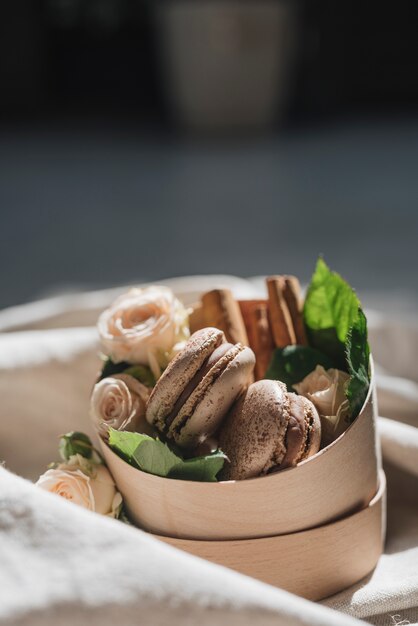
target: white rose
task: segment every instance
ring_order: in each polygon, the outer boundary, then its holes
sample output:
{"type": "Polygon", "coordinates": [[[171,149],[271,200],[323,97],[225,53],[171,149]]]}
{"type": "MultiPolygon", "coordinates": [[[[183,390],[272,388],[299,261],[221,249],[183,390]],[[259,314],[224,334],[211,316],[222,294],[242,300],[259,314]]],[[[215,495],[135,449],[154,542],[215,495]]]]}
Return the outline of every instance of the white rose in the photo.
{"type": "Polygon", "coordinates": [[[157,379],[161,372],[161,367],[165,367],[169,361],[188,338],[190,334],[188,323],[188,312],[168,287],[152,286],[144,289],[135,288],[120,297],[107,309],[99,316],[98,327],[103,351],[116,363],[124,361],[134,364],[141,364],[150,366],[157,379]]]}
{"type": "Polygon", "coordinates": [[[349,403],[345,393],[350,376],[345,372],[335,369],[330,369],[326,370],[319,365],[299,383],[292,385],[299,394],[305,396],[314,404],[317,409],[321,419],[322,431],[322,441],[326,445],[338,437],[347,427],[349,423],[350,413],[349,403]]]}
{"type": "Polygon", "coordinates": [[[111,517],[117,517],[122,503],[122,499],[109,472],[105,466],[91,463],[79,455],[75,455],[65,464],[61,464],[54,469],[47,470],[38,480],[36,486],[64,498],[89,510],[111,517]]]}
{"type": "Polygon", "coordinates": [[[150,390],[131,375],[121,373],[101,380],[94,387],[90,404],[90,415],[100,435],[104,440],[108,439],[109,427],[119,430],[124,430],[148,434],[149,426],[145,418],[145,410],[150,390]]]}

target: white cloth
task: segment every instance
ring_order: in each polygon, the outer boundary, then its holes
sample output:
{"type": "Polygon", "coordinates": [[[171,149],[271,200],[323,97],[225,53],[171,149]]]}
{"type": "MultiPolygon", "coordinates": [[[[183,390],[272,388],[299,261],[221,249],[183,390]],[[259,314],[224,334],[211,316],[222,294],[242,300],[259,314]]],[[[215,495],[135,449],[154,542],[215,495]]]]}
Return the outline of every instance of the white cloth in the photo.
{"type": "MultiPolygon", "coordinates": [[[[378,421],[388,482],[388,538],[385,552],[373,574],[353,587],[318,605],[187,555],[158,542],[141,531],[94,514],[45,493],[11,472],[33,479],[41,473],[49,461],[57,458],[57,436],[71,429],[91,430],[87,417],[89,392],[98,366],[96,335],[93,325],[98,313],[119,290],[62,297],[0,312],[0,407],[0,456],[9,471],[0,468],[0,624],[10,625],[115,624],[217,624],[227,620],[233,626],[245,626],[251,623],[285,625],[325,624],[348,626],[360,618],[377,625],[418,624],[418,359],[418,327],[409,326],[369,313],[370,336],[376,364],[380,413],[390,417],[378,421]]],[[[189,305],[200,291],[215,285],[232,286],[241,296],[257,295],[257,284],[229,277],[197,277],[167,281],[189,305]]]]}

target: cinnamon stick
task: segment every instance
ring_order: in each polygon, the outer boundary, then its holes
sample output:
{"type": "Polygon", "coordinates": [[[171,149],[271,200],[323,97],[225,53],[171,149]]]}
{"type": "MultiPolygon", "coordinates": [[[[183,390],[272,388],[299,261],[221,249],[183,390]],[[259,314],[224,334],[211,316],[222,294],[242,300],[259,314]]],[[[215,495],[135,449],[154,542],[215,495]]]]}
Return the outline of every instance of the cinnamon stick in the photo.
{"type": "Polygon", "coordinates": [[[246,326],[250,346],[256,355],[255,374],[255,379],[259,380],[264,377],[270,363],[274,347],[274,343],[269,321],[267,302],[266,300],[260,300],[256,301],[239,301],[240,306],[246,326]]]}
{"type": "Polygon", "coordinates": [[[285,278],[282,276],[271,276],[266,279],[268,292],[268,301],[271,329],[276,347],[281,348],[290,345],[296,344],[296,337],[289,309],[284,296],[285,286],[285,278]]]}
{"type": "Polygon", "coordinates": [[[251,348],[251,336],[250,336],[252,328],[252,313],[255,307],[260,306],[267,307],[267,299],[255,299],[253,300],[238,300],[238,302],[243,319],[244,323],[250,343],[251,348]]]}
{"type": "Polygon", "coordinates": [[[289,275],[290,276],[284,276],[284,296],[291,317],[297,344],[302,345],[307,345],[307,340],[304,322],[303,319],[303,306],[300,283],[297,277],[289,275]]]}
{"type": "Polygon", "coordinates": [[[196,303],[198,304],[193,305],[191,314],[189,316],[189,320],[190,332],[192,333],[205,327],[206,325],[203,312],[203,307],[200,303],[196,303]]]}
{"type": "Polygon", "coordinates": [[[242,315],[238,303],[234,298],[230,289],[216,289],[205,293],[202,297],[203,316],[206,326],[213,326],[224,331],[227,341],[235,344],[239,342],[245,345],[249,345],[248,338],[242,315]]]}

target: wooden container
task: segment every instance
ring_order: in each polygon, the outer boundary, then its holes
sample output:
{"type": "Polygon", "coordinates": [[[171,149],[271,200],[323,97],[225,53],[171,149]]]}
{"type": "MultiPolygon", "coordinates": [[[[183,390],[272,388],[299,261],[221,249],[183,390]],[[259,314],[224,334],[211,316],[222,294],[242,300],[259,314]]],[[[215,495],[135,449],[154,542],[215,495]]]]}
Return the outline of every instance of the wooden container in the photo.
{"type": "Polygon", "coordinates": [[[386,520],[386,482],[384,473],[380,470],[380,479],[378,492],[368,505],[360,511],[332,523],[308,530],[289,534],[263,538],[220,541],[202,541],[179,539],[168,537],[156,537],[169,544],[197,556],[232,569],[311,600],[319,600],[338,592],[359,581],[373,570],[382,552],[385,534],[386,520]]]}
{"type": "Polygon", "coordinates": [[[142,472],[126,463],[102,443],[102,450],[107,464],[122,494],[130,516],[139,527],[158,535],[193,540],[229,540],[262,538],[285,535],[322,526],[339,518],[358,519],[350,515],[367,507],[378,490],[378,475],[381,464],[376,434],[376,407],[373,372],[368,396],[360,415],[339,438],[314,456],[295,467],[255,479],[210,483],[186,481],[163,478],[142,472]]]}

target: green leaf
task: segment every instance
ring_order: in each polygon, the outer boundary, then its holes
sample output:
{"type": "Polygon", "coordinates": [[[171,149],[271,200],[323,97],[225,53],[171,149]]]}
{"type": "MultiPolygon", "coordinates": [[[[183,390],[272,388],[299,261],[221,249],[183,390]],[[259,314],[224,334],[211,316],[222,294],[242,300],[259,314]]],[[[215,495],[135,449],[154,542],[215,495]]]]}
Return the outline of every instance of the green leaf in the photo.
{"type": "Polygon", "coordinates": [[[111,358],[107,358],[104,363],[99,379],[99,381],[105,378],[110,377],[116,374],[124,373],[132,376],[140,382],[148,387],[153,387],[156,382],[155,378],[150,368],[145,365],[133,365],[127,362],[114,363],[111,358]]]}
{"type": "Polygon", "coordinates": [[[93,446],[89,437],[85,434],[81,432],[70,432],[60,437],[59,446],[59,453],[63,460],[68,461],[71,456],[78,454],[88,459],[92,458],[93,452],[93,446]]]}
{"type": "Polygon", "coordinates": [[[317,365],[321,365],[326,369],[333,368],[333,361],[327,356],[316,349],[305,346],[294,345],[283,348],[279,348],[274,351],[269,367],[264,378],[275,380],[279,380],[285,383],[289,391],[292,391],[292,386],[305,378],[308,374],[314,370],[317,365]]]}
{"type": "Polygon", "coordinates": [[[123,373],[131,375],[144,385],[151,388],[155,386],[156,382],[155,378],[150,368],[144,365],[135,365],[130,367],[123,371],[123,373]]]}
{"type": "Polygon", "coordinates": [[[141,470],[148,473],[163,477],[169,476],[171,470],[177,465],[182,463],[182,459],[172,452],[166,444],[156,439],[149,438],[138,445],[133,455],[133,459],[141,470]]]}
{"type": "Polygon", "coordinates": [[[110,357],[105,360],[99,379],[99,381],[105,378],[110,377],[115,374],[121,373],[132,366],[127,362],[114,363],[110,357]]]}
{"type": "Polygon", "coordinates": [[[369,363],[370,355],[370,350],[368,342],[367,321],[365,316],[361,308],[359,308],[357,318],[354,323],[348,334],[346,345],[346,356],[348,371],[351,377],[347,388],[346,395],[349,401],[352,421],[358,415],[365,401],[368,392],[370,381],[369,363]]]}
{"type": "Polygon", "coordinates": [[[132,463],[135,451],[140,444],[145,441],[152,438],[147,435],[125,431],[118,431],[112,428],[109,428],[109,445],[116,453],[130,463],[132,463]]]}
{"type": "Polygon", "coordinates": [[[217,478],[216,477],[217,475],[223,467],[227,457],[220,449],[211,454],[206,456],[197,457],[183,461],[180,465],[176,465],[170,472],[169,476],[176,479],[209,482],[216,482],[217,478]]]}
{"type": "Polygon", "coordinates": [[[304,318],[310,345],[319,350],[331,358],[339,369],[346,369],[345,354],[345,345],[350,329],[356,320],[360,303],[357,296],[349,284],[338,274],[330,270],[322,258],[319,258],[306,297],[304,307],[304,318]]]}
{"type": "Polygon", "coordinates": [[[136,433],[109,429],[109,444],[112,449],[127,462],[145,472],[158,476],[188,480],[212,482],[216,480],[216,476],[223,466],[226,456],[220,450],[212,454],[185,460],[165,443],[149,436],[136,433]]]}
{"type": "Polygon", "coordinates": [[[321,257],[317,263],[315,271],[305,300],[304,311],[304,320],[310,345],[324,353],[334,361],[334,367],[349,372],[350,378],[346,393],[350,405],[351,421],[357,416],[363,405],[370,385],[369,363],[370,351],[367,339],[367,321],[360,304],[358,297],[348,283],[338,274],[330,270],[321,257]]]}

